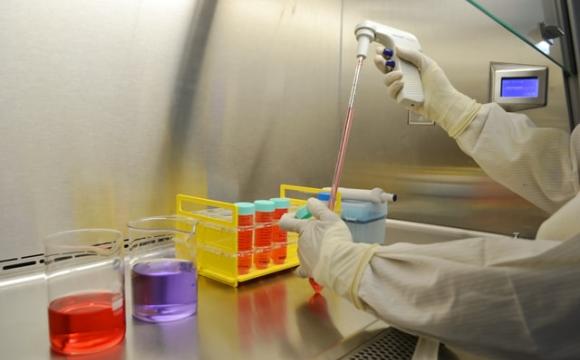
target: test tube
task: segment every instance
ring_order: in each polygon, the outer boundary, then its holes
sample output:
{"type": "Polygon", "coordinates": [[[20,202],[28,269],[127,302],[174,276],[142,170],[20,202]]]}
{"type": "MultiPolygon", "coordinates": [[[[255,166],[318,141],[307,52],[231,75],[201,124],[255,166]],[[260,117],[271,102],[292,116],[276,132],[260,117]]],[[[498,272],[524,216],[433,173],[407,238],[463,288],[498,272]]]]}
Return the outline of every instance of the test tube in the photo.
{"type": "Polygon", "coordinates": [[[254,260],[254,264],[257,269],[264,269],[269,265],[272,240],[273,220],[275,205],[273,201],[267,200],[258,200],[254,202],[256,212],[255,213],[255,221],[256,225],[255,229],[254,252],[255,250],[254,260]]]}
{"type": "Polygon", "coordinates": [[[281,229],[277,223],[283,215],[287,213],[290,206],[290,201],[286,198],[273,198],[269,200],[274,201],[275,207],[273,219],[276,223],[273,227],[272,246],[272,260],[274,264],[282,264],[286,261],[287,253],[287,232],[281,229]]]}
{"type": "Polygon", "coordinates": [[[239,202],[235,204],[238,211],[238,274],[246,274],[250,271],[252,258],[253,238],[253,228],[254,224],[255,208],[254,204],[247,202],[239,202]]]}

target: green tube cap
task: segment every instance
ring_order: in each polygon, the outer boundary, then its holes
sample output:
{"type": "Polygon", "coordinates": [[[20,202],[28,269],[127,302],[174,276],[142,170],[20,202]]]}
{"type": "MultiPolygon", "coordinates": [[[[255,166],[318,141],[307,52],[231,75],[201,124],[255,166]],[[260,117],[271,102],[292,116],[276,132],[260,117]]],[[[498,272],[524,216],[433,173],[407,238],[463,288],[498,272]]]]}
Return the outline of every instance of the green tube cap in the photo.
{"type": "Polygon", "coordinates": [[[300,219],[307,219],[312,217],[312,215],[307,206],[303,206],[298,209],[295,214],[295,218],[300,219]]]}

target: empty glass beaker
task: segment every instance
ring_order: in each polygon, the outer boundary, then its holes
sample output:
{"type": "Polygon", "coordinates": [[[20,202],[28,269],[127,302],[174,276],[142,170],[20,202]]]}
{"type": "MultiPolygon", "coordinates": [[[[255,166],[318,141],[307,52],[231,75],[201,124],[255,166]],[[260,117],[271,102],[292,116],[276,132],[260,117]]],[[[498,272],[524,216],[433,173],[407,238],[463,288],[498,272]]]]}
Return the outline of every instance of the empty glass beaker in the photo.
{"type": "Polygon", "coordinates": [[[45,252],[45,266],[49,303],[48,308],[50,347],[56,352],[69,355],[91,353],[110,348],[124,339],[125,329],[123,251],[123,242],[121,232],[109,229],[82,229],[60,232],[49,236],[44,240],[45,252]]]}
{"type": "Polygon", "coordinates": [[[149,217],[129,222],[130,254],[130,269],[133,316],[141,320],[152,322],[161,322],[181,319],[195,314],[197,310],[197,274],[195,262],[195,241],[194,237],[195,221],[184,216],[167,216],[149,217]]]}

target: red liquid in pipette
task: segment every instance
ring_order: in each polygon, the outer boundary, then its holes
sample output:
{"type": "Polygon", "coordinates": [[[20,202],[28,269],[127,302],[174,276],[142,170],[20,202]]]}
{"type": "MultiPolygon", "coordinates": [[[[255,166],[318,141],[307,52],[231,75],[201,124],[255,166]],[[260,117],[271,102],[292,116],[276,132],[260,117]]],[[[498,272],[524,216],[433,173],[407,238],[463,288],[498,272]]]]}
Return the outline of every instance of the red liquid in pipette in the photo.
{"type": "MultiPolygon", "coordinates": [[[[359,56],[356,63],[355,72],[351,89],[347,111],[340,142],[338,155],[332,182],[330,197],[328,204],[329,209],[334,210],[335,200],[343,169],[345,157],[351,130],[352,124],[354,104],[358,84],[358,80],[364,59],[364,57],[359,56]]],[[[323,288],[311,278],[309,280],[312,287],[316,293],[319,293],[323,288]]]]}
{"type": "Polygon", "coordinates": [[[343,127],[337,160],[333,177],[329,202],[329,208],[333,211],[335,203],[336,196],[342,174],[346,152],[350,135],[352,124],[354,105],[358,83],[358,80],[363,63],[365,57],[359,56],[357,59],[357,63],[355,68],[355,72],[351,89],[346,116],[343,127]]]}

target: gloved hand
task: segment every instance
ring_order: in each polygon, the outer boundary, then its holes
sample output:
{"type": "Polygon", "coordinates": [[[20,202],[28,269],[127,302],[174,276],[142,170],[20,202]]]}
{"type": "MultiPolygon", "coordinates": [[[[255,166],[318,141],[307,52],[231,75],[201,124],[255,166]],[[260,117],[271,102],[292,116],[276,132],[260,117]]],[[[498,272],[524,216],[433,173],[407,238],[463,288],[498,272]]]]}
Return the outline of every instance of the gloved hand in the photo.
{"type": "Polygon", "coordinates": [[[298,254],[300,261],[300,266],[297,271],[301,277],[312,276],[313,270],[319,260],[321,244],[324,240],[333,239],[330,241],[343,241],[352,242],[351,235],[346,225],[337,214],[328,209],[327,205],[316,199],[312,198],[307,201],[307,206],[314,219],[301,220],[294,218],[294,214],[285,214],[280,221],[280,227],[285,230],[300,233],[298,254]],[[328,232],[333,236],[326,236],[328,232]]]}
{"type": "Polygon", "coordinates": [[[300,267],[303,274],[311,276],[319,283],[333,290],[340,295],[345,296],[357,306],[362,307],[358,295],[358,287],[362,273],[375,251],[376,245],[353,243],[349,229],[337,214],[328,209],[326,205],[317,199],[312,198],[307,201],[308,208],[314,217],[307,220],[294,219],[294,214],[285,214],[280,221],[280,226],[283,230],[298,232],[300,236],[298,243],[298,253],[301,263],[300,267]]]}
{"type": "MultiPolygon", "coordinates": [[[[418,51],[404,48],[398,47],[394,50],[400,58],[409,62],[416,66],[420,73],[425,99],[423,105],[409,109],[433,121],[446,130],[450,137],[457,138],[469,125],[481,109],[481,104],[461,93],[454,88],[443,71],[435,61],[418,51]]],[[[386,73],[385,82],[389,96],[394,99],[404,86],[403,74],[399,71],[391,71],[394,66],[392,58],[393,50],[382,47],[377,47],[377,54],[373,60],[380,71],[386,73]]]]}

